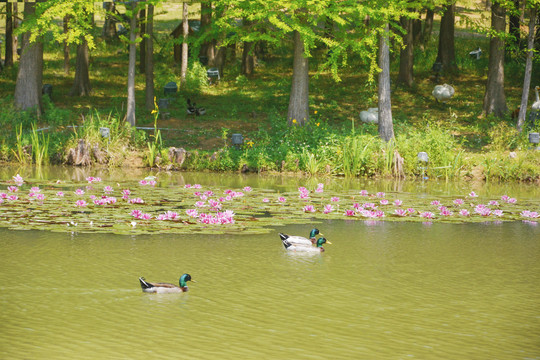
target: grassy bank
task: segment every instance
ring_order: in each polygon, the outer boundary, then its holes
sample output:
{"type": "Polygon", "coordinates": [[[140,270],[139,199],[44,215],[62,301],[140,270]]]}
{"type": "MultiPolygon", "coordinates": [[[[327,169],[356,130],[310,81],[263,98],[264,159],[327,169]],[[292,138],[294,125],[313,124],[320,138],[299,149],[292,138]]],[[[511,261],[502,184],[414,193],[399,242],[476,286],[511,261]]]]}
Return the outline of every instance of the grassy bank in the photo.
{"type": "MultiPolygon", "coordinates": [[[[45,98],[46,114],[39,120],[12,107],[17,67],[0,72],[0,124],[5,132],[0,141],[0,160],[8,162],[67,162],[70,150],[76,149],[81,138],[90,151],[90,162],[116,166],[151,166],[170,169],[225,171],[276,171],[347,176],[390,176],[535,181],[540,180],[540,152],[529,149],[528,131],[540,131],[540,124],[531,124],[522,135],[515,130],[515,121],[510,114],[503,120],[482,116],[482,104],[487,74],[488,58],[472,59],[467,52],[480,47],[487,50],[490,46],[487,38],[459,28],[456,54],[459,70],[458,74],[444,74],[440,82],[454,85],[456,95],[446,104],[437,103],[431,94],[435,83],[431,68],[436,56],[436,37],[424,51],[418,50],[415,57],[415,86],[409,90],[396,84],[399,57],[395,52],[392,64],[392,107],[396,141],[386,145],[378,139],[376,126],[360,123],[359,111],[378,106],[376,84],[367,84],[366,65],[360,59],[350,58],[350,66],[342,71],[342,82],[336,84],[328,73],[317,73],[318,53],[309,61],[313,76],[310,81],[310,123],[304,128],[289,128],[286,123],[292,65],[291,44],[285,42],[282,47],[270,49],[267,56],[259,57],[255,75],[249,78],[240,74],[240,47],[236,57],[230,54],[221,81],[216,85],[207,85],[205,69],[196,61],[190,61],[190,77],[175,95],[167,95],[171,100],[168,110],[162,108],[157,118],[144,108],[144,74],[137,74],[137,129],[129,129],[123,121],[125,106],[128,57],[124,43],[108,44],[99,40],[92,53],[90,73],[93,95],[81,98],[68,96],[73,80],[74,58],[69,75],[63,73],[63,59],[57,45],[51,41],[46,44],[43,82],[53,85],[52,99],[45,98]],[[187,98],[206,108],[206,115],[196,116],[186,114],[187,98]],[[231,145],[231,135],[235,133],[243,134],[244,144],[238,147],[231,145]],[[417,155],[420,151],[429,154],[428,164],[419,163],[417,155]],[[171,156],[170,147],[185,149],[185,155],[171,156]],[[102,138],[99,127],[111,128],[110,138],[102,138]]],[[[164,99],[163,86],[170,81],[179,82],[179,66],[173,63],[172,44],[168,35],[179,22],[158,16],[156,42],[156,96],[164,99]]],[[[522,88],[524,61],[521,57],[509,55],[505,66],[507,103],[511,111],[519,106],[522,88]]],[[[540,84],[540,74],[533,73],[533,85],[540,84]]]]}

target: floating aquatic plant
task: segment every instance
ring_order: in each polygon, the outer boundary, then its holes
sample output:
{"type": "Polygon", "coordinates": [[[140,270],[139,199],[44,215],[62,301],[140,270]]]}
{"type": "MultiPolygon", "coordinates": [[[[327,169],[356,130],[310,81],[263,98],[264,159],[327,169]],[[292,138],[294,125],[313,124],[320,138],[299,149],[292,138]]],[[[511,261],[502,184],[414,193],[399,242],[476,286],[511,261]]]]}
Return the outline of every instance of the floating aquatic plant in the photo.
{"type": "Polygon", "coordinates": [[[86,177],[86,183],[65,181],[25,181],[19,174],[11,179],[0,183],[0,226],[15,229],[41,229],[54,231],[107,232],[123,234],[182,233],[262,233],[274,226],[297,223],[311,223],[331,219],[347,219],[351,221],[389,221],[446,222],[525,221],[534,225],[540,221],[538,211],[539,201],[526,202],[504,195],[497,199],[481,199],[472,193],[457,199],[443,196],[418,198],[404,193],[395,194],[376,193],[370,195],[366,190],[338,192],[324,189],[320,184],[314,184],[314,188],[300,187],[294,192],[282,192],[246,187],[242,191],[217,187],[207,188],[199,184],[180,186],[160,182],[156,179],[149,179],[108,184],[97,177],[86,177]],[[452,204],[451,208],[440,204],[452,204]]]}

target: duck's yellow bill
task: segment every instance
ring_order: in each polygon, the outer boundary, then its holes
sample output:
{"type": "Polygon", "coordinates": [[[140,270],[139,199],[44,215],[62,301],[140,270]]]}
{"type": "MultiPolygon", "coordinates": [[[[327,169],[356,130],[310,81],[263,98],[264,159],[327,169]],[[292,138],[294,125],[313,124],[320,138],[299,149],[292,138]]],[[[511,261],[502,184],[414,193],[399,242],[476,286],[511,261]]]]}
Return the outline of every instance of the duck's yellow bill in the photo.
{"type": "Polygon", "coordinates": [[[326,243],[327,244],[333,244],[331,242],[327,240],[326,243]]]}

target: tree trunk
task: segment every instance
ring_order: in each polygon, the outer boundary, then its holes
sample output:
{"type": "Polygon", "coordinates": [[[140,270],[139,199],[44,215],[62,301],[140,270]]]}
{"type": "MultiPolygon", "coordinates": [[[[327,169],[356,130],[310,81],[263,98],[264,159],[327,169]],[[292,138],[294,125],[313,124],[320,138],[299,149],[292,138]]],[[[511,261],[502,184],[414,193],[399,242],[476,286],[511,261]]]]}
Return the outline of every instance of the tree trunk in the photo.
{"type": "Polygon", "coordinates": [[[83,38],[81,43],[77,47],[77,53],[75,73],[74,83],[70,92],[70,96],[89,96],[91,93],[91,88],[89,76],[89,50],[87,42],[85,38],[83,38]]]}
{"type": "Polygon", "coordinates": [[[520,27],[521,25],[520,20],[521,22],[520,16],[517,12],[520,6],[519,0],[512,0],[515,7],[515,11],[509,13],[509,32],[515,39],[509,39],[507,45],[507,49],[511,51],[519,51],[522,45],[521,36],[521,32],[520,27]],[[516,47],[515,50],[511,48],[516,47]]]}
{"type": "Polygon", "coordinates": [[[189,32],[188,15],[189,17],[188,8],[188,3],[183,1],[183,17],[182,21],[183,29],[182,54],[181,63],[181,86],[185,87],[185,82],[186,78],[188,63],[188,36],[189,32]]]}
{"type": "Polygon", "coordinates": [[[378,117],[379,118],[378,127],[379,136],[385,141],[387,142],[394,138],[391,104],[390,77],[390,64],[389,41],[389,25],[387,24],[384,33],[379,36],[379,66],[381,70],[378,77],[378,97],[379,101],[378,106],[379,110],[378,117]]]}
{"type": "Polygon", "coordinates": [[[135,45],[136,37],[137,15],[136,10],[136,3],[132,1],[131,5],[132,15],[130,22],[130,32],[129,55],[128,73],[127,100],[127,108],[126,121],[132,126],[136,126],[136,118],[135,109],[136,105],[135,94],[135,79],[136,57],[136,43],[135,45]]]}
{"type": "MultiPolygon", "coordinates": [[[[253,52],[254,48],[254,43],[250,42],[244,41],[243,45],[242,58],[241,69],[241,73],[245,75],[252,75],[254,71],[255,63],[253,52]]],[[[243,25],[248,31],[254,23],[245,17],[243,20],[243,25]]]]}
{"type": "MultiPolygon", "coordinates": [[[[12,3],[13,9],[12,19],[13,19],[13,32],[14,34],[16,30],[19,26],[19,20],[18,3],[16,3],[18,2],[12,3]]],[[[17,54],[19,44],[17,35],[12,36],[13,61],[15,61],[19,58],[15,55],[17,54]]]]}
{"type": "MultiPolygon", "coordinates": [[[[488,75],[485,95],[483,105],[483,109],[486,114],[493,114],[501,119],[508,110],[504,91],[504,56],[505,52],[503,39],[493,35],[490,40],[488,75]]],[[[491,8],[492,9],[491,24],[492,29],[498,32],[504,32],[506,28],[506,11],[499,2],[493,2],[491,8]]]]}
{"type": "MultiPolygon", "coordinates": [[[[63,44],[64,62],[64,74],[67,75],[69,74],[70,66],[69,49],[69,45],[65,39],[63,44]]],[[[69,25],[70,17],[69,15],[66,15],[63,20],[63,28],[64,34],[67,34],[69,29],[69,25]]]]}
{"type": "Polygon", "coordinates": [[[526,119],[527,107],[528,103],[529,91],[531,83],[532,69],[532,63],[534,52],[533,53],[534,47],[535,25],[537,9],[535,6],[531,11],[529,25],[529,32],[528,37],[526,66],[525,69],[524,80],[522,96],[520,108],[517,123],[517,128],[519,132],[521,132],[526,119]]]}
{"type": "Polygon", "coordinates": [[[431,38],[433,27],[434,16],[434,12],[432,9],[428,9],[426,15],[426,17],[424,27],[422,34],[422,42],[424,47],[428,47],[427,46],[431,38]]]}
{"type": "Polygon", "coordinates": [[[288,124],[291,125],[293,124],[304,125],[309,121],[309,72],[308,59],[304,53],[304,44],[301,35],[298,31],[294,31],[293,35],[294,39],[294,48],[293,71],[292,83],[288,111],[288,124]]]}
{"type": "Polygon", "coordinates": [[[146,105],[146,110],[153,110],[154,106],[154,94],[153,53],[153,28],[154,6],[151,4],[148,5],[147,22],[146,31],[149,36],[147,41],[146,50],[146,58],[145,63],[146,67],[145,71],[146,79],[145,95],[146,105]]]}
{"type": "Polygon", "coordinates": [[[439,39],[439,44],[437,61],[442,63],[443,67],[443,71],[451,73],[457,71],[457,68],[455,60],[455,46],[454,39],[455,17],[455,3],[447,6],[441,19],[439,39]]]}
{"type": "Polygon", "coordinates": [[[253,53],[252,55],[253,43],[251,42],[244,42],[243,46],[241,70],[242,74],[247,75],[252,75],[254,71],[255,63],[253,53]]]}
{"type": "Polygon", "coordinates": [[[147,38],[145,37],[146,31],[146,13],[145,9],[141,9],[140,12],[140,16],[139,20],[140,24],[140,36],[142,40],[140,43],[139,54],[139,72],[144,75],[146,67],[145,63],[146,51],[146,46],[147,38]]]}
{"type": "MultiPolygon", "coordinates": [[[[212,22],[212,1],[205,0],[201,2],[201,33],[205,34],[210,31],[210,27],[212,22]]],[[[205,57],[208,65],[213,66],[215,61],[215,57],[216,53],[215,48],[215,40],[209,40],[201,45],[200,56],[205,57]]]]}
{"type": "Polygon", "coordinates": [[[103,28],[102,35],[106,41],[110,41],[110,40],[115,38],[117,34],[116,27],[116,21],[114,17],[110,15],[115,9],[115,4],[112,2],[104,2],[105,6],[106,13],[103,28]]]}
{"type": "Polygon", "coordinates": [[[13,8],[12,3],[7,2],[6,7],[6,25],[5,42],[6,40],[5,49],[5,61],[4,66],[8,67],[13,65],[13,22],[14,24],[13,17],[13,8]]]}
{"type": "MultiPolygon", "coordinates": [[[[42,98],[42,81],[43,59],[43,44],[39,41],[32,43],[29,42],[30,32],[25,32],[22,37],[23,46],[21,54],[19,68],[16,83],[14,99],[16,107],[22,110],[32,109],[36,111],[38,117],[43,113],[42,98]]],[[[24,2],[24,15],[25,19],[35,14],[35,2],[24,2]]]]}
{"type": "Polygon", "coordinates": [[[400,50],[400,65],[398,77],[398,82],[403,84],[411,88],[414,84],[413,66],[414,64],[414,51],[413,47],[414,42],[413,33],[413,20],[403,17],[401,19],[401,26],[405,29],[406,33],[403,38],[403,43],[404,47],[400,50]]]}

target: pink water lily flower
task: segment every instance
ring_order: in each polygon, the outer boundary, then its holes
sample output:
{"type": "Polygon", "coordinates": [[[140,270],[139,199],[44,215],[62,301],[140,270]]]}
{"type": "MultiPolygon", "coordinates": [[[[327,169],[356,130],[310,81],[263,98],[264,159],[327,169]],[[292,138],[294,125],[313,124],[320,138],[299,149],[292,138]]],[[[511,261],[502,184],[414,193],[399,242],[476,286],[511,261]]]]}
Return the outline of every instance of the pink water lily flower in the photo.
{"type": "Polygon", "coordinates": [[[520,213],[520,214],[522,217],[531,218],[536,218],[540,217],[540,214],[539,216],[538,212],[526,210],[525,210],[520,213]]]}
{"type": "Polygon", "coordinates": [[[436,200],[433,200],[431,203],[431,205],[437,206],[441,205],[440,201],[436,200]]]}
{"type": "Polygon", "coordinates": [[[195,184],[194,183],[193,188],[197,189],[201,189],[203,187],[199,184],[195,184]]]}
{"type": "Polygon", "coordinates": [[[133,198],[129,200],[130,203],[135,204],[140,204],[144,203],[143,199],[139,198],[133,198]]]}
{"type": "Polygon", "coordinates": [[[61,191],[58,191],[56,194],[56,196],[61,197],[65,196],[63,195],[65,194],[61,191]]]}
{"type": "Polygon", "coordinates": [[[344,214],[346,216],[353,216],[355,215],[355,211],[353,210],[346,210],[344,214]]]}
{"type": "Polygon", "coordinates": [[[375,195],[379,198],[384,198],[386,194],[383,192],[379,192],[375,195]]]}
{"type": "Polygon", "coordinates": [[[388,205],[389,201],[386,199],[381,199],[380,202],[381,205],[388,205]]]}
{"type": "Polygon", "coordinates": [[[408,216],[409,212],[407,210],[403,209],[395,209],[394,212],[395,215],[403,217],[408,216]]]}
{"type": "Polygon", "coordinates": [[[315,212],[315,209],[313,205],[306,205],[305,207],[304,205],[303,211],[306,212],[315,212]]]}
{"type": "Polygon", "coordinates": [[[324,184],[320,183],[319,183],[315,191],[315,192],[320,193],[322,193],[324,190],[324,184]]]}
{"type": "Polygon", "coordinates": [[[198,211],[195,209],[187,209],[186,212],[187,215],[191,217],[197,218],[199,215],[198,211]]]}
{"type": "Polygon", "coordinates": [[[497,209],[498,210],[493,210],[492,214],[493,212],[493,216],[494,215],[498,217],[502,217],[503,215],[503,210],[497,209]]]}
{"type": "Polygon", "coordinates": [[[205,202],[201,201],[199,201],[195,203],[195,206],[200,208],[205,206],[205,202]]]}
{"type": "Polygon", "coordinates": [[[113,188],[110,186],[105,186],[103,191],[106,193],[110,193],[113,192],[113,188]]]}
{"type": "Polygon", "coordinates": [[[472,190],[469,194],[469,197],[474,198],[479,196],[473,191],[472,190]]]}
{"type": "Polygon", "coordinates": [[[249,186],[247,186],[243,188],[243,191],[247,192],[251,192],[252,190],[253,189],[249,186]]]}
{"type": "Polygon", "coordinates": [[[398,199],[397,199],[393,202],[394,206],[400,206],[402,205],[402,201],[398,199]]]}
{"type": "Polygon", "coordinates": [[[338,197],[332,197],[331,200],[333,202],[339,202],[340,200],[340,198],[338,197]]]}
{"type": "Polygon", "coordinates": [[[280,202],[284,202],[282,203],[286,202],[286,198],[284,197],[279,197],[278,200],[280,202]]]}
{"type": "Polygon", "coordinates": [[[14,182],[18,185],[16,186],[21,186],[24,182],[24,180],[18,173],[15,177],[14,175],[13,178],[14,182]]]}
{"type": "Polygon", "coordinates": [[[417,211],[413,208],[408,208],[407,211],[411,214],[415,213],[417,211]]]}
{"type": "Polygon", "coordinates": [[[84,195],[85,191],[81,189],[77,189],[75,192],[75,194],[80,196],[84,195]]]}
{"type": "Polygon", "coordinates": [[[86,207],[88,205],[86,201],[82,200],[77,200],[75,205],[79,207],[86,207]]]}
{"type": "Polygon", "coordinates": [[[36,195],[36,200],[43,201],[45,200],[45,195],[41,193],[40,193],[36,195]]]}
{"type": "Polygon", "coordinates": [[[42,190],[38,187],[32,187],[30,190],[35,193],[38,193],[42,190]]]}
{"type": "Polygon", "coordinates": [[[460,206],[464,204],[464,200],[462,199],[456,199],[452,202],[457,206],[460,206]]]}
{"type": "Polygon", "coordinates": [[[18,200],[18,196],[16,195],[10,195],[6,198],[9,199],[7,200],[14,201],[18,200]]]}
{"type": "Polygon", "coordinates": [[[435,216],[434,215],[432,212],[426,211],[428,212],[422,212],[420,215],[420,217],[424,218],[431,219],[435,216]]]}
{"type": "Polygon", "coordinates": [[[360,193],[361,196],[368,196],[368,191],[366,190],[361,190],[360,193]]]}
{"type": "Polygon", "coordinates": [[[323,212],[324,214],[328,214],[334,211],[334,209],[332,205],[330,204],[326,205],[325,206],[323,212]]]}
{"type": "Polygon", "coordinates": [[[270,201],[268,198],[264,198],[263,197],[262,202],[267,203],[270,201]]]}
{"type": "Polygon", "coordinates": [[[498,201],[492,200],[490,201],[489,201],[488,205],[493,206],[499,206],[499,205],[498,201]]]}
{"type": "Polygon", "coordinates": [[[445,206],[441,207],[440,211],[440,215],[445,216],[452,216],[453,214],[452,212],[445,207],[443,207],[445,206]]]}
{"type": "Polygon", "coordinates": [[[470,215],[469,211],[465,209],[461,209],[459,213],[460,213],[461,216],[465,216],[466,217],[470,216],[470,215]]]}
{"type": "Polygon", "coordinates": [[[16,186],[10,186],[7,188],[8,192],[12,192],[12,193],[20,191],[18,190],[20,189],[16,186]]]}

